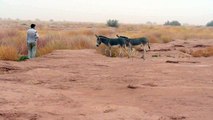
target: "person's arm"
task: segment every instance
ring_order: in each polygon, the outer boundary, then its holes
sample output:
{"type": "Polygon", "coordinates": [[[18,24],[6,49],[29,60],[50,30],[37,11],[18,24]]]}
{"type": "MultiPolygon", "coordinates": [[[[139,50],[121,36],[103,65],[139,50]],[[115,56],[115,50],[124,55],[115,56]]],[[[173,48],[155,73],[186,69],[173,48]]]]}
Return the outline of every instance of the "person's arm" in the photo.
{"type": "Polygon", "coordinates": [[[29,38],[28,31],[30,30],[27,30],[27,31],[26,37],[27,43],[29,38]]]}
{"type": "Polygon", "coordinates": [[[38,32],[36,30],[36,40],[38,40],[39,36],[38,32]]]}

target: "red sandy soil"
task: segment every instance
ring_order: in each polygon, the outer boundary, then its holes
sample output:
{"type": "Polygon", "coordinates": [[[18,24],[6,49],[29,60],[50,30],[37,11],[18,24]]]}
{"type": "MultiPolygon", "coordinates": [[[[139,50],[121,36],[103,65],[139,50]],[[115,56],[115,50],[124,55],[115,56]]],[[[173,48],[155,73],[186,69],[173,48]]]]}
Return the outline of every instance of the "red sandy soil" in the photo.
{"type": "Polygon", "coordinates": [[[23,62],[0,61],[0,120],[213,120],[213,57],[203,58],[194,58],[187,54],[180,52],[179,49],[201,49],[207,45],[213,45],[213,40],[191,40],[186,41],[178,40],[167,44],[151,44],[151,51],[147,52],[146,60],[140,59],[140,54],[136,57],[130,59],[126,58],[110,58],[97,53],[96,50],[57,50],[52,53],[39,58],[33,59],[23,62]],[[166,61],[173,62],[168,64],[166,61]]]}

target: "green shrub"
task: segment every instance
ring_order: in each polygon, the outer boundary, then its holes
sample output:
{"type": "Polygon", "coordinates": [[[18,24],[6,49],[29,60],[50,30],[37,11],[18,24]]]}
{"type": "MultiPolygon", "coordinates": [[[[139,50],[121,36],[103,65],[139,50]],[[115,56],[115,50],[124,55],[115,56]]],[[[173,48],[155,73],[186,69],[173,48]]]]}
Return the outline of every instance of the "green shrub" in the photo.
{"type": "Polygon", "coordinates": [[[30,58],[27,57],[29,56],[22,56],[17,60],[20,61],[24,61],[30,58]]]}
{"type": "Polygon", "coordinates": [[[114,20],[116,19],[112,20],[110,18],[107,22],[107,26],[112,27],[118,27],[119,25],[118,20],[114,20]]]}

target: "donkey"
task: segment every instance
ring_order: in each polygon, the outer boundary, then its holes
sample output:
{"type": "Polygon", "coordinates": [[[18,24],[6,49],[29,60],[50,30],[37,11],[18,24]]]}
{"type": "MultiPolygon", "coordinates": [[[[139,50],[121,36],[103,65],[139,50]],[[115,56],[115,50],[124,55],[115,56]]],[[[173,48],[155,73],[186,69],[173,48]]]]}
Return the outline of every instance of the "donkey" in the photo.
{"type": "Polygon", "coordinates": [[[101,43],[102,43],[106,45],[107,47],[105,50],[105,55],[107,50],[108,47],[108,49],[110,52],[110,58],[112,55],[111,47],[113,46],[117,46],[118,45],[120,49],[119,56],[121,55],[121,50],[122,52],[121,48],[122,49],[124,50],[126,46],[126,43],[124,38],[109,38],[104,36],[98,35],[100,36],[96,35],[95,35],[97,38],[97,44],[96,45],[98,48],[101,43]]]}
{"type": "Polygon", "coordinates": [[[141,47],[143,50],[143,56],[141,58],[145,59],[145,55],[146,51],[145,46],[147,45],[150,50],[150,46],[149,41],[146,37],[136,38],[129,38],[125,36],[123,36],[115,35],[119,38],[124,38],[126,41],[126,46],[130,47],[129,48],[129,52],[132,51],[132,47],[134,46],[141,45],[141,47]],[[142,47],[143,45],[143,49],[142,47]]]}

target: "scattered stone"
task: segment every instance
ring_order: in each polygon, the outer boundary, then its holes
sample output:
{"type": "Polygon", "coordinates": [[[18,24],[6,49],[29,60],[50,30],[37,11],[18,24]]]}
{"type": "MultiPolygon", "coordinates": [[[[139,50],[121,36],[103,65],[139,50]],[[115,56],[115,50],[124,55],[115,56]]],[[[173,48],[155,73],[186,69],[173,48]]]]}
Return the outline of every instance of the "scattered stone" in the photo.
{"type": "Polygon", "coordinates": [[[172,61],[168,60],[168,61],[165,62],[167,63],[179,63],[179,61],[172,61]]]}
{"type": "Polygon", "coordinates": [[[169,60],[165,62],[168,63],[199,63],[201,62],[193,61],[173,61],[169,60]]]}
{"type": "Polygon", "coordinates": [[[184,116],[170,116],[168,117],[172,120],[183,120],[187,118],[184,116]]]}
{"type": "Polygon", "coordinates": [[[152,57],[160,57],[157,55],[152,55],[152,57]]]}
{"type": "Polygon", "coordinates": [[[180,45],[174,45],[174,47],[184,47],[186,46],[180,45]]]}
{"type": "Polygon", "coordinates": [[[108,109],[104,110],[104,113],[108,113],[116,111],[115,109],[108,109]]]}
{"type": "Polygon", "coordinates": [[[132,89],[137,89],[138,87],[139,86],[129,85],[126,87],[132,89]]]}
{"type": "Polygon", "coordinates": [[[195,48],[200,48],[211,47],[208,45],[204,45],[201,44],[193,46],[195,48]]]}
{"type": "Polygon", "coordinates": [[[146,83],[141,85],[153,87],[155,87],[159,86],[153,83],[146,83]]]}
{"type": "Polygon", "coordinates": [[[156,49],[154,50],[149,50],[152,51],[156,52],[161,51],[171,51],[171,49],[156,49]]]}

